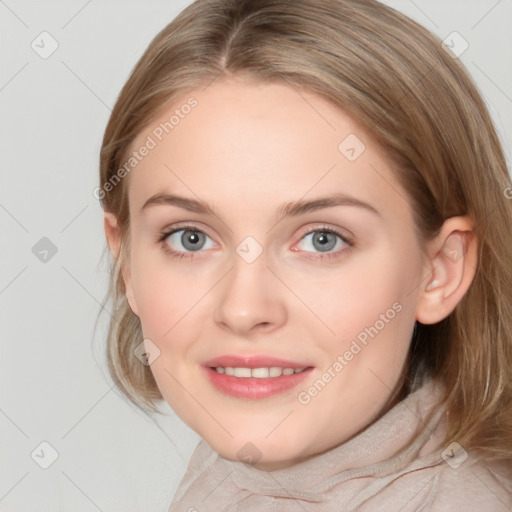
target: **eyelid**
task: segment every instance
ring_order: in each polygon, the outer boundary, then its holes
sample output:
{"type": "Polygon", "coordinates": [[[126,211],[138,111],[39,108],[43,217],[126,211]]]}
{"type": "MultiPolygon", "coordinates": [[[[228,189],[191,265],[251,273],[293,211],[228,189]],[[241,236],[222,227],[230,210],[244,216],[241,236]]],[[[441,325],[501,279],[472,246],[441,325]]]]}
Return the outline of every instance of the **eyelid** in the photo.
{"type": "Polygon", "coordinates": [[[216,243],[213,236],[209,233],[209,229],[206,227],[202,227],[203,225],[198,226],[196,223],[186,222],[180,223],[175,223],[164,227],[159,231],[163,238],[159,239],[162,240],[174,233],[184,230],[196,231],[203,233],[216,243]]]}
{"type": "Polygon", "coordinates": [[[353,233],[345,228],[341,228],[336,226],[331,226],[325,223],[320,223],[316,226],[310,227],[305,227],[301,232],[296,243],[301,240],[307,235],[314,232],[320,232],[324,231],[331,232],[339,236],[344,242],[350,243],[356,237],[353,233]]]}

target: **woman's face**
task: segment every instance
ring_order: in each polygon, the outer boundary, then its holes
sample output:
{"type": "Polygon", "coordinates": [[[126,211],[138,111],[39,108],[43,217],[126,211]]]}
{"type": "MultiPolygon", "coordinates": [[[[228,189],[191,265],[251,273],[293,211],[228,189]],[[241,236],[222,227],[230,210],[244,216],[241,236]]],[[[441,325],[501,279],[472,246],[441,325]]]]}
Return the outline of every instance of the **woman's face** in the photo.
{"type": "Polygon", "coordinates": [[[129,176],[131,239],[130,261],[125,274],[130,305],[139,318],[152,362],[150,366],[162,395],[181,418],[224,458],[249,461],[262,470],[285,467],[342,443],[376,420],[388,407],[401,382],[414,325],[419,285],[427,277],[425,262],[415,232],[410,206],[390,167],[371,139],[346,115],[318,96],[283,85],[251,83],[232,78],[222,80],[182,96],[139,136],[132,146],[137,161],[129,176]]]}

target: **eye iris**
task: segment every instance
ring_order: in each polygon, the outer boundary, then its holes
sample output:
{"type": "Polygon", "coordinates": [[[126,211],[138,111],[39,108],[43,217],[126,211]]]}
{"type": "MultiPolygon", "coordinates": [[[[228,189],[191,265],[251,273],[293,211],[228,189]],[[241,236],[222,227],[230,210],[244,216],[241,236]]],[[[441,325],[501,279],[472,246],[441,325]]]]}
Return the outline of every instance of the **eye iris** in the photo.
{"type": "Polygon", "coordinates": [[[336,244],[336,237],[333,233],[325,232],[318,232],[313,235],[313,244],[317,250],[324,252],[332,249],[336,244]],[[317,244],[321,244],[318,247],[317,244]]]}
{"type": "Polygon", "coordinates": [[[205,234],[198,232],[189,230],[185,230],[181,237],[181,242],[183,246],[188,250],[195,251],[201,249],[202,245],[204,245],[205,239],[205,234]]]}

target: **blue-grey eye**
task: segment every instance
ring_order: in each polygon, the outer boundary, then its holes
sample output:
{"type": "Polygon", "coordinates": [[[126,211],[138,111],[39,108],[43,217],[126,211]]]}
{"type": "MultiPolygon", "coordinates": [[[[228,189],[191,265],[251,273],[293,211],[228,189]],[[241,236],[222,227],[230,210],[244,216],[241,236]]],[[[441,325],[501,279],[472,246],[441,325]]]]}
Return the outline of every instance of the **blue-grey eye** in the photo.
{"type": "Polygon", "coordinates": [[[167,238],[167,242],[174,250],[179,252],[188,251],[198,251],[202,249],[213,247],[213,242],[205,233],[195,230],[181,229],[183,230],[178,230],[173,233],[167,238]],[[208,247],[208,241],[212,243],[208,247]]]}
{"type": "Polygon", "coordinates": [[[310,251],[312,246],[314,251],[325,252],[340,248],[345,243],[341,237],[335,233],[328,231],[313,231],[304,236],[301,242],[305,242],[306,247],[301,247],[301,250],[310,251]]]}

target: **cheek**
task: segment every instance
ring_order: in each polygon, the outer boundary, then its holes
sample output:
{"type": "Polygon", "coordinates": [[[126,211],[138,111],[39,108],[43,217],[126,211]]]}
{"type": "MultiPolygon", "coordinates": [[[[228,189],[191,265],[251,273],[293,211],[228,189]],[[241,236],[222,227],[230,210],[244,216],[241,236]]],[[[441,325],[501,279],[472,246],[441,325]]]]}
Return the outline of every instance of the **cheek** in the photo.
{"type": "Polygon", "coordinates": [[[162,250],[146,251],[140,250],[134,254],[132,266],[132,285],[144,337],[151,339],[168,359],[179,352],[183,353],[189,350],[191,342],[200,335],[201,330],[208,320],[208,315],[212,315],[211,308],[207,310],[203,307],[206,299],[217,281],[222,270],[206,265],[186,264],[171,260],[162,250]]]}
{"type": "MultiPolygon", "coordinates": [[[[416,295],[412,293],[417,286],[421,268],[413,258],[401,251],[382,248],[377,252],[355,259],[323,279],[310,279],[309,285],[302,288],[298,293],[329,329],[323,329],[325,336],[316,336],[330,356],[329,362],[335,361],[338,355],[346,355],[345,361],[351,366],[347,370],[351,373],[367,374],[367,368],[393,373],[400,371],[408,350],[415,321],[415,305],[416,295]]],[[[318,331],[319,321],[311,315],[309,323],[311,332],[318,331]]]]}
{"type": "Polygon", "coordinates": [[[166,259],[155,250],[145,252],[141,250],[132,253],[131,277],[133,292],[144,335],[146,337],[159,339],[165,335],[185,312],[186,305],[192,301],[194,293],[187,284],[187,278],[178,272],[173,272],[166,259]]]}
{"type": "Polygon", "coordinates": [[[403,305],[411,300],[411,293],[417,285],[417,269],[404,258],[383,251],[375,257],[356,258],[346,265],[341,265],[337,271],[330,272],[326,277],[313,276],[301,285],[298,281],[295,286],[312,310],[316,311],[329,327],[338,334],[353,332],[354,326],[367,327],[379,320],[380,315],[391,309],[388,316],[394,316],[393,305],[398,302],[403,305]]]}

